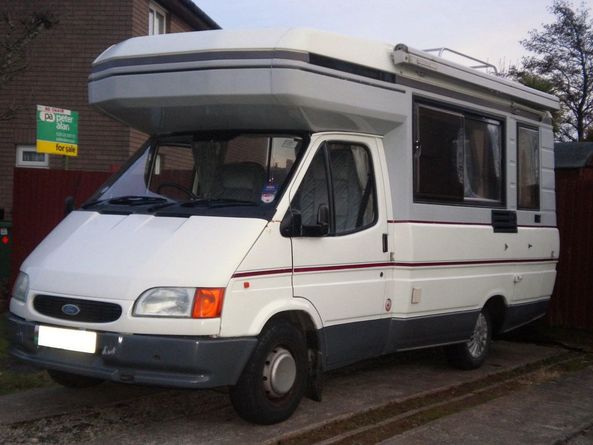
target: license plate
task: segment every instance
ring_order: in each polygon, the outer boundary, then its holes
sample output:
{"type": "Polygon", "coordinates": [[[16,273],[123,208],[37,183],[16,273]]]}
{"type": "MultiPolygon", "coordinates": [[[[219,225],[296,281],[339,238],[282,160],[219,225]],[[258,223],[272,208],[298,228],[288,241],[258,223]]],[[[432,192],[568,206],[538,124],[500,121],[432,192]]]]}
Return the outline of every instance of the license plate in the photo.
{"type": "Polygon", "coordinates": [[[55,348],[86,353],[95,353],[96,350],[97,336],[96,332],[59,328],[40,325],[38,332],[38,345],[42,346],[55,348]]]}

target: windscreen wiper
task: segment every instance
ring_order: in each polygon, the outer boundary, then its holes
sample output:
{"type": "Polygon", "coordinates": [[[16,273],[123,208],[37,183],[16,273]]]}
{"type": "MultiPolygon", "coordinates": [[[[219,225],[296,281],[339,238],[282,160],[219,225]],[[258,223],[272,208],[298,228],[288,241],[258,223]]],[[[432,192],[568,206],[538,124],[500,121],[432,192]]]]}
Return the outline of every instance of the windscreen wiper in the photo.
{"type": "Polygon", "coordinates": [[[162,203],[167,202],[167,199],[159,197],[143,196],[128,195],[119,197],[99,200],[92,201],[83,205],[82,208],[87,209],[96,205],[103,204],[136,206],[141,205],[146,205],[162,203]]]}
{"type": "Polygon", "coordinates": [[[252,201],[234,199],[224,198],[211,198],[209,199],[203,199],[187,201],[180,204],[183,207],[190,207],[205,206],[209,208],[221,207],[234,206],[257,206],[258,204],[252,201]]]}

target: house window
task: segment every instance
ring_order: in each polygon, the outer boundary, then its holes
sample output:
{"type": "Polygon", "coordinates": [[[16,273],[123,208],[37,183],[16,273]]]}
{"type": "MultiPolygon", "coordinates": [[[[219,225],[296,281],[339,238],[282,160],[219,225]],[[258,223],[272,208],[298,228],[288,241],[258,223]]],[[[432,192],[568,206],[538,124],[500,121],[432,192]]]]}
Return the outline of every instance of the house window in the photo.
{"type": "Polygon", "coordinates": [[[44,153],[37,153],[35,145],[17,145],[16,154],[16,167],[27,168],[49,168],[49,158],[48,154],[44,153]]]}
{"type": "Polygon", "coordinates": [[[461,110],[447,109],[425,104],[415,103],[414,184],[414,197],[417,202],[437,202],[470,205],[500,206],[504,201],[503,186],[503,156],[502,141],[503,127],[501,121],[461,110]]]}
{"type": "Polygon", "coordinates": [[[519,125],[517,131],[517,165],[518,187],[518,209],[539,209],[540,182],[539,177],[539,134],[537,129],[519,125]]]}
{"type": "Polygon", "coordinates": [[[166,11],[155,3],[150,1],[149,6],[148,31],[148,35],[153,35],[164,34],[167,32],[166,27],[166,21],[167,15],[166,11]]]}

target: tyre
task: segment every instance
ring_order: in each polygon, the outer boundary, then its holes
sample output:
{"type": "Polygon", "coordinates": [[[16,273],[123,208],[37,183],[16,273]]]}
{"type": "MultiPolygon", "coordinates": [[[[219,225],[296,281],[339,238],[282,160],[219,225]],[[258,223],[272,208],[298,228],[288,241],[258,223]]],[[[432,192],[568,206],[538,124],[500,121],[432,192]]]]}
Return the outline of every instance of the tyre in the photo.
{"type": "Polygon", "coordinates": [[[56,370],[47,370],[50,377],[53,381],[63,386],[71,388],[85,388],[95,386],[104,383],[102,379],[78,375],[56,370]]]}
{"type": "Polygon", "coordinates": [[[276,322],[267,327],[260,335],[259,340],[245,368],[236,385],[230,389],[230,398],[235,409],[242,418],[250,422],[264,425],[278,423],[290,417],[296,409],[302,398],[305,391],[307,379],[307,352],[305,340],[302,332],[289,322],[276,322]]]}
{"type": "Polygon", "coordinates": [[[451,345],[446,347],[446,352],[449,363],[455,367],[466,370],[477,369],[483,364],[488,354],[490,346],[492,334],[492,325],[488,312],[483,310],[478,316],[472,335],[469,341],[464,343],[451,345]]]}

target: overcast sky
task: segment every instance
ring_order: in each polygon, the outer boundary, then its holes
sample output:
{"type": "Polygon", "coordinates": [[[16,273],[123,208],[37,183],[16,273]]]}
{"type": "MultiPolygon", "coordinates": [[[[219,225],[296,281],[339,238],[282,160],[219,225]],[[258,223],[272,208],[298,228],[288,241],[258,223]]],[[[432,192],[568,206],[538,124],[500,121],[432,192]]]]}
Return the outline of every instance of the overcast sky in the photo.
{"type": "MultiPolygon", "coordinates": [[[[422,49],[438,47],[449,47],[489,62],[499,67],[518,62],[525,53],[518,41],[528,36],[528,31],[554,21],[548,10],[553,0],[321,0],[193,0],[197,5],[223,28],[283,27],[292,26],[313,28],[394,43],[404,43],[411,47],[422,49]]],[[[584,0],[584,4],[589,10],[593,10],[593,0],[584,0]]]]}

